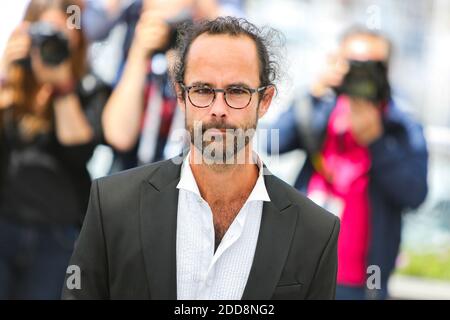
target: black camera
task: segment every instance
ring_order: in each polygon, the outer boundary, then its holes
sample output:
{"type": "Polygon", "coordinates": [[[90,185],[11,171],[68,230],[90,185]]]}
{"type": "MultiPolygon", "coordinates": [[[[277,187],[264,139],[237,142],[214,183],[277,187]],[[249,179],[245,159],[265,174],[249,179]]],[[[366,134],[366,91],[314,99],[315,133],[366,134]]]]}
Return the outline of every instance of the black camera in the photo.
{"type": "Polygon", "coordinates": [[[70,55],[69,42],[65,34],[54,27],[50,24],[45,22],[36,22],[31,25],[29,31],[31,38],[32,47],[37,48],[39,51],[43,63],[49,66],[56,66],[68,59],[70,55]]]}
{"type": "Polygon", "coordinates": [[[350,67],[348,72],[345,76],[341,85],[337,88],[335,90],[337,94],[345,94],[352,97],[364,99],[378,104],[382,102],[390,100],[390,88],[386,63],[382,61],[375,61],[369,60],[365,61],[349,60],[349,65],[350,67]]]}

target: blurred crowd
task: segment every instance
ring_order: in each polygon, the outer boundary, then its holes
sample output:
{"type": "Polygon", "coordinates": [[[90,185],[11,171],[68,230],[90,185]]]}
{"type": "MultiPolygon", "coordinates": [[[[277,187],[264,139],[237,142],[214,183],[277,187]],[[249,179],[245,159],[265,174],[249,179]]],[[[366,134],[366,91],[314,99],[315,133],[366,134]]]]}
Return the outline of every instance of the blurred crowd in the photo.
{"type": "MultiPolygon", "coordinates": [[[[186,146],[183,140],[172,138],[178,129],[184,128],[184,115],[179,111],[169,72],[174,59],[177,34],[186,24],[223,15],[245,16],[245,0],[31,0],[20,23],[12,33],[5,47],[0,64],[0,299],[59,299],[67,266],[87,207],[91,178],[86,167],[97,145],[109,145],[115,154],[109,174],[175,156],[186,146]],[[116,50],[115,61],[99,61],[87,52],[99,43],[116,50]],[[81,19],[69,19],[74,5],[80,9],[81,19]],[[103,76],[95,64],[103,65],[103,76]],[[121,36],[114,36],[116,30],[123,30],[121,36]]],[[[393,46],[390,39],[378,31],[356,25],[346,31],[339,40],[339,46],[323,64],[323,73],[303,92],[297,92],[287,108],[271,126],[279,131],[278,152],[283,153],[300,148],[308,155],[295,183],[297,189],[341,219],[341,229],[338,246],[339,261],[337,299],[388,299],[387,283],[399,251],[402,215],[405,209],[418,207],[426,198],[428,153],[421,125],[398,106],[389,78],[393,46]],[[372,265],[379,266],[381,284],[369,291],[367,287],[367,268],[372,265]]],[[[267,152],[272,153],[274,147],[269,144],[267,152]]]]}

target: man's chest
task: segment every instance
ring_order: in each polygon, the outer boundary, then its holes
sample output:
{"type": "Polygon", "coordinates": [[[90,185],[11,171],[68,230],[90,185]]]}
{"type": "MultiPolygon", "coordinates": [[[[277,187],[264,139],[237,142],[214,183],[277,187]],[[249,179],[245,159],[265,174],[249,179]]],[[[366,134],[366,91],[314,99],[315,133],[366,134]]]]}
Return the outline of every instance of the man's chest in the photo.
{"type": "Polygon", "coordinates": [[[245,199],[241,198],[231,202],[217,201],[213,202],[210,206],[212,213],[216,241],[220,241],[223,237],[241,210],[245,210],[245,199]]]}

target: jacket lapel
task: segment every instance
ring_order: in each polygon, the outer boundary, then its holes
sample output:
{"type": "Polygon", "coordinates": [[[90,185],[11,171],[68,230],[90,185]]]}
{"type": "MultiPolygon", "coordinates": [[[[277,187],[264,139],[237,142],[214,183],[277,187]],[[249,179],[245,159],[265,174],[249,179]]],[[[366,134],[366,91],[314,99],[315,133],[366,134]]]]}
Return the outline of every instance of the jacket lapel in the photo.
{"type": "Polygon", "coordinates": [[[298,207],[290,202],[283,191],[286,188],[280,180],[269,173],[265,178],[265,183],[271,202],[264,203],[260,230],[254,258],[252,266],[244,293],[242,297],[243,300],[266,300],[271,298],[280,279],[291,244],[292,239],[296,228],[298,207]]]}
{"type": "Polygon", "coordinates": [[[140,222],[141,244],[143,249],[143,253],[147,279],[149,284],[151,299],[168,299],[173,300],[177,299],[176,286],[176,231],[178,196],[178,190],[176,186],[179,180],[180,176],[181,165],[178,165],[169,160],[158,168],[149,178],[142,182],[140,193],[140,222]]]}

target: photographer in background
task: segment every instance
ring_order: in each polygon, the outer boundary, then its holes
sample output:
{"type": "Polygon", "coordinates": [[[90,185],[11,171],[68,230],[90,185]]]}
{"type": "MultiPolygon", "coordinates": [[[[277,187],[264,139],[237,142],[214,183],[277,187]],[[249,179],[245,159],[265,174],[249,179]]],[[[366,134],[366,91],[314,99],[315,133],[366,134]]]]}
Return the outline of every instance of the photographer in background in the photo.
{"type": "Polygon", "coordinates": [[[69,29],[67,8],[72,5],[81,7],[82,3],[74,0],[32,0],[26,10],[23,22],[12,34],[5,50],[1,63],[2,82],[0,89],[0,299],[59,299],[66,269],[87,207],[91,179],[85,167],[96,145],[101,139],[101,111],[109,92],[96,77],[89,73],[86,61],[86,43],[81,29],[69,29]]]}
{"type": "Polygon", "coordinates": [[[177,32],[177,28],[180,24],[195,20],[215,17],[218,13],[219,7],[214,0],[195,1],[191,0],[177,0],[163,1],[145,0],[133,2],[126,15],[128,27],[127,34],[132,34],[132,39],[127,36],[125,41],[126,53],[126,58],[120,78],[105,108],[103,116],[103,125],[106,141],[115,149],[115,158],[112,170],[113,172],[160,160],[177,154],[182,151],[182,144],[174,147],[174,152],[167,151],[167,143],[172,130],[184,128],[184,118],[176,106],[176,97],[169,78],[169,72],[172,49],[175,45],[177,32]]]}
{"type": "Polygon", "coordinates": [[[376,32],[359,27],[350,29],[342,38],[338,53],[330,59],[325,71],[311,87],[310,93],[298,98],[286,112],[281,115],[274,127],[280,130],[279,152],[283,153],[299,148],[306,151],[307,158],[295,184],[296,188],[341,219],[341,227],[338,245],[338,258],[337,299],[387,299],[387,281],[394,268],[400,242],[402,213],[405,209],[418,207],[425,199],[427,192],[427,150],[421,126],[400,110],[391,94],[388,73],[391,45],[388,39],[376,32]],[[376,288],[368,288],[366,283],[368,276],[374,275],[381,281],[371,281],[376,288]],[[368,269],[372,264],[376,269],[368,269]]]}

